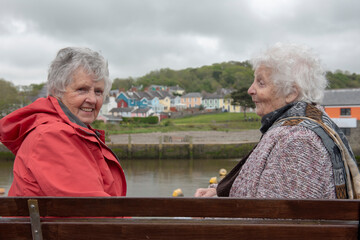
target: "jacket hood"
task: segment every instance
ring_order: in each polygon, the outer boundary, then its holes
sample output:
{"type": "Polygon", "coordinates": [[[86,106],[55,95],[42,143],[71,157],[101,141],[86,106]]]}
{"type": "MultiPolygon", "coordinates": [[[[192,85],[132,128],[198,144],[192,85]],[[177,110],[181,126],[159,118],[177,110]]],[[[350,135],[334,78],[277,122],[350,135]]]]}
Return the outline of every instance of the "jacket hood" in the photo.
{"type": "Polygon", "coordinates": [[[6,116],[0,120],[0,141],[10,150],[15,154],[16,154],[24,139],[28,133],[38,126],[45,123],[59,121],[67,122],[68,124],[72,125],[69,119],[62,109],[57,99],[51,96],[45,98],[40,98],[33,103],[15,111],[6,116]]]}

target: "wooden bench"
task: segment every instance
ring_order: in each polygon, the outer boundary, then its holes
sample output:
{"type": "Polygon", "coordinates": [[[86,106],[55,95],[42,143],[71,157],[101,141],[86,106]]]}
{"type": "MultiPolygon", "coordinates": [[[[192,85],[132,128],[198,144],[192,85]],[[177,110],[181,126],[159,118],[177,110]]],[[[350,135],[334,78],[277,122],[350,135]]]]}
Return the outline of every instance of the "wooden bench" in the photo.
{"type": "Polygon", "coordinates": [[[218,198],[145,198],[118,197],[110,198],[55,198],[51,197],[35,198],[25,198],[1,197],[0,203],[0,239],[14,239],[18,240],[27,239],[74,239],[78,240],[85,239],[179,239],[183,240],[192,239],[214,239],[218,240],[233,239],[327,239],[358,239],[358,234],[360,201],[354,200],[286,200],[218,198]],[[131,218],[118,218],[121,216],[131,216],[131,218]]]}

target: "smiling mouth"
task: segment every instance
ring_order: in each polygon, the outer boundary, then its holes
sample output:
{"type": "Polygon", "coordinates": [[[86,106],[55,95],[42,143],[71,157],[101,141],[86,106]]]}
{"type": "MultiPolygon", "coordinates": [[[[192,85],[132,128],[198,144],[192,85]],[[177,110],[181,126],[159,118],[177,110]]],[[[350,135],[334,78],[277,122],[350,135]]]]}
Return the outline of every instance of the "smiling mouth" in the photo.
{"type": "Polygon", "coordinates": [[[91,108],[79,108],[83,111],[87,112],[91,112],[94,110],[91,108]]]}

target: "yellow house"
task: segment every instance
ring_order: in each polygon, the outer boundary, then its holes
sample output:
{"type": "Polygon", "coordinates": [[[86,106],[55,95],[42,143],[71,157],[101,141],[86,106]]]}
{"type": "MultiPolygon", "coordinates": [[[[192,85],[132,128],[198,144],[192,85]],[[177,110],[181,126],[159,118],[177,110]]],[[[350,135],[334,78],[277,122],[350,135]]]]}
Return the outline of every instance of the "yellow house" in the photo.
{"type": "Polygon", "coordinates": [[[223,103],[222,110],[225,112],[238,113],[242,112],[242,107],[239,105],[231,105],[232,101],[233,101],[232,98],[226,97],[228,98],[224,98],[223,103]]]}
{"type": "Polygon", "coordinates": [[[164,106],[164,112],[170,112],[171,100],[172,99],[168,96],[165,97],[161,99],[159,99],[159,103],[164,106]]]}

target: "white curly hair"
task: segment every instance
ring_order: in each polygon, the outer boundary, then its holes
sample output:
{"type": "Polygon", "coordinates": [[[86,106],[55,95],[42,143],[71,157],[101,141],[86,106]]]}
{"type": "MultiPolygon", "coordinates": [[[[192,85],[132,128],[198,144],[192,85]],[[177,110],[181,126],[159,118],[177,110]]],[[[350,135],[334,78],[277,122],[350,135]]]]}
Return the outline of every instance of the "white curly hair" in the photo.
{"type": "Polygon", "coordinates": [[[321,65],[320,59],[317,57],[309,47],[302,45],[287,43],[277,43],[269,48],[262,54],[252,59],[251,61],[254,71],[261,66],[265,66],[271,70],[271,74],[270,78],[275,86],[277,87],[277,92],[278,96],[286,96],[294,91],[294,87],[298,89],[299,95],[296,101],[303,101],[311,103],[321,103],[324,95],[324,91],[327,86],[328,82],[325,76],[325,73],[321,65]]]}

